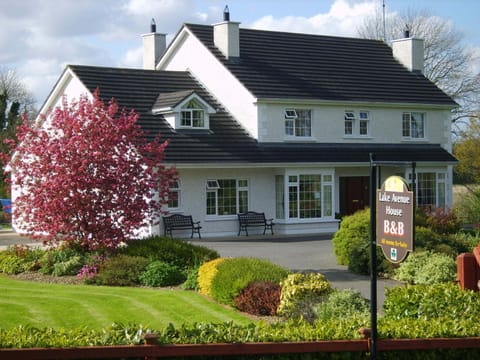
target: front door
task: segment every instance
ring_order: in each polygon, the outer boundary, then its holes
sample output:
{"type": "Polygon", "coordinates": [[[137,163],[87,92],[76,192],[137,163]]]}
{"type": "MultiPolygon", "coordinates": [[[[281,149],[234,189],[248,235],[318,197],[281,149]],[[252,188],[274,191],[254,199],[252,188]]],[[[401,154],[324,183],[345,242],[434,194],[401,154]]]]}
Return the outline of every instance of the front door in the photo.
{"type": "Polygon", "coordinates": [[[369,206],[370,202],[369,183],[371,179],[367,176],[356,176],[354,177],[340,177],[340,211],[341,215],[350,215],[357,211],[369,206]]]}

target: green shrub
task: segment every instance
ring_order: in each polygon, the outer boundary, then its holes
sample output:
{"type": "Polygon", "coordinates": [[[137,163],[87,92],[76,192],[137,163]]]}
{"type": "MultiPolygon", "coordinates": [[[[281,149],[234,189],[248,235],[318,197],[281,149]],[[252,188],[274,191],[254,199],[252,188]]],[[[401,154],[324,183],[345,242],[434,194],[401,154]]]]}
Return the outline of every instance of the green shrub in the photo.
{"type": "Polygon", "coordinates": [[[23,272],[24,272],[24,260],[16,255],[10,254],[6,253],[8,254],[2,254],[0,257],[0,272],[2,272],[6,274],[17,274],[23,272]]]}
{"type": "Polygon", "coordinates": [[[199,291],[198,275],[199,273],[199,266],[197,266],[187,271],[186,281],[182,284],[182,289],[187,290],[199,291]]]}
{"type": "Polygon", "coordinates": [[[278,314],[284,317],[293,319],[302,317],[306,320],[311,321],[315,319],[314,307],[319,303],[324,300],[327,295],[332,291],[331,286],[325,276],[319,273],[295,273],[287,276],[280,284],[282,289],[281,292],[280,304],[277,311],[278,314]]]}
{"type": "Polygon", "coordinates": [[[81,267],[83,260],[83,255],[75,249],[71,248],[57,248],[46,251],[40,259],[41,272],[44,274],[54,274],[54,270],[56,274],[66,275],[65,271],[69,272],[68,275],[70,275],[75,275],[81,267]],[[77,269],[74,273],[73,269],[77,269]],[[77,265],[80,263],[80,266],[77,265]]]}
{"type": "Polygon", "coordinates": [[[150,262],[148,259],[138,256],[131,256],[120,254],[106,260],[100,267],[97,275],[87,280],[87,282],[99,285],[124,286],[134,286],[140,284],[140,277],[150,262]]]}
{"type": "Polygon", "coordinates": [[[408,257],[396,270],[394,277],[397,280],[407,282],[411,284],[438,284],[438,283],[455,281],[457,273],[456,262],[453,258],[443,254],[426,251],[410,253],[408,257]]]}
{"type": "Polygon", "coordinates": [[[184,281],[185,277],[179,269],[175,266],[165,262],[159,261],[154,261],[147,266],[145,271],[140,276],[140,280],[143,285],[147,286],[156,287],[173,286],[178,285],[184,281]]]}
{"type": "MultiPolygon", "coordinates": [[[[370,256],[371,237],[370,230],[370,209],[364,209],[343,218],[340,228],[334,235],[332,240],[334,253],[339,264],[348,266],[349,270],[355,273],[362,274],[369,274],[371,269],[370,256]]],[[[391,271],[392,265],[385,257],[382,252],[380,247],[377,247],[376,254],[377,273],[387,273],[391,271]]]]}
{"type": "Polygon", "coordinates": [[[332,240],[334,253],[338,264],[345,265],[349,264],[351,250],[364,246],[364,244],[369,242],[370,236],[370,209],[365,209],[355,213],[355,214],[343,217],[340,228],[334,235],[332,240]]]}
{"type": "Polygon", "coordinates": [[[477,247],[480,242],[480,234],[471,233],[463,232],[458,232],[458,233],[450,235],[450,238],[453,243],[458,244],[458,247],[461,248],[465,249],[465,251],[460,251],[460,253],[463,252],[469,252],[471,253],[475,247],[477,247]]]}
{"type": "Polygon", "coordinates": [[[263,260],[254,258],[249,258],[241,257],[239,258],[228,258],[221,262],[217,266],[217,271],[213,277],[211,285],[211,295],[218,302],[229,305],[234,305],[233,300],[240,292],[243,289],[249,284],[256,281],[266,281],[279,282],[285,278],[288,274],[288,270],[267,260],[263,260]]]}
{"type": "Polygon", "coordinates": [[[279,284],[268,281],[257,281],[250,284],[241,291],[234,299],[235,306],[242,311],[250,314],[264,316],[271,316],[275,315],[280,302],[280,298],[281,288],[279,284]]]}
{"type": "Polygon", "coordinates": [[[5,250],[0,253],[0,272],[3,272],[7,274],[17,274],[26,271],[35,271],[39,269],[40,265],[40,259],[43,255],[44,251],[43,250],[22,245],[14,245],[9,247],[5,250]]]}
{"type": "Polygon", "coordinates": [[[126,247],[121,250],[122,254],[133,256],[139,256],[147,258],[153,261],[162,261],[174,265],[180,269],[187,270],[193,268],[197,265],[220,257],[218,253],[214,250],[209,249],[205,247],[191,244],[185,241],[176,239],[171,239],[167,237],[154,236],[146,239],[129,241],[126,247]]]}
{"type": "Polygon", "coordinates": [[[469,249],[467,245],[461,241],[457,241],[457,235],[453,234],[441,234],[437,233],[431,229],[419,226],[416,226],[415,233],[415,249],[420,250],[431,250],[436,252],[440,252],[455,257],[463,252],[467,252],[469,249]]]}
{"type": "Polygon", "coordinates": [[[330,293],[325,301],[320,303],[315,307],[315,311],[318,320],[324,321],[328,319],[335,319],[346,318],[354,316],[368,317],[370,312],[369,303],[358,291],[351,289],[347,289],[343,290],[335,290],[330,293]]]}
{"type": "Polygon", "coordinates": [[[462,195],[459,200],[455,206],[455,212],[458,217],[460,222],[464,224],[480,224],[480,188],[470,190],[462,195]]]}
{"type": "Polygon", "coordinates": [[[401,319],[405,318],[418,319],[426,319],[439,318],[455,320],[467,317],[467,318],[478,319],[480,316],[480,293],[467,290],[463,291],[456,283],[443,283],[434,285],[407,285],[403,287],[396,287],[386,290],[386,297],[383,307],[385,317],[389,319],[401,319]]]}
{"type": "Polygon", "coordinates": [[[80,255],[76,255],[69,258],[65,261],[54,263],[53,266],[52,275],[56,276],[75,275],[79,272],[83,265],[83,257],[79,256],[80,255]]]}

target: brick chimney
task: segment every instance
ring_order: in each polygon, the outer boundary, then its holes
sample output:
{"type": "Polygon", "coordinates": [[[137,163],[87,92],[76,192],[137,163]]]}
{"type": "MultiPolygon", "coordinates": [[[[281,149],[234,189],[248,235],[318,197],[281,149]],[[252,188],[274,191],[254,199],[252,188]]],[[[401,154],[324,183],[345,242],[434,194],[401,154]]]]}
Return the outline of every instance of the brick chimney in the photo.
{"type": "Polygon", "coordinates": [[[142,35],[143,43],[143,69],[150,70],[155,70],[156,64],[166,49],[166,34],[157,33],[155,20],[152,18],[150,29],[150,33],[144,34],[142,35]]]}
{"type": "Polygon", "coordinates": [[[419,39],[411,37],[409,29],[407,27],[404,33],[404,38],[395,40],[392,41],[392,48],[394,57],[408,69],[413,72],[415,72],[423,74],[424,70],[424,43],[423,39],[419,39]]]}
{"type": "Polygon", "coordinates": [[[223,22],[213,25],[214,29],[214,43],[217,48],[224,54],[227,59],[231,58],[240,57],[239,31],[239,27],[240,23],[230,21],[230,15],[229,10],[227,5],[224,10],[223,22]]]}

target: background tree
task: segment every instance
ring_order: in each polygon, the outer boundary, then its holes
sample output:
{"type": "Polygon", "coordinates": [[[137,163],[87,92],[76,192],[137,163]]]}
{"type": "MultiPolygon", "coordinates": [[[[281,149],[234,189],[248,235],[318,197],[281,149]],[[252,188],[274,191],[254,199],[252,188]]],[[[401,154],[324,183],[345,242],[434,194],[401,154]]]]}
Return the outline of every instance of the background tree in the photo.
{"type": "Polygon", "coordinates": [[[20,126],[18,145],[10,162],[13,174],[12,188],[20,193],[15,199],[14,215],[21,230],[34,237],[43,239],[45,243],[56,245],[62,242],[89,250],[98,249],[113,249],[121,242],[134,235],[137,229],[149,225],[151,220],[160,214],[168,192],[168,186],[175,173],[172,168],[166,168],[162,163],[166,142],[161,143],[158,138],[150,142],[146,139],[146,135],[137,124],[138,114],[133,111],[120,110],[113,99],[107,104],[100,100],[97,91],[92,100],[82,97],[78,102],[72,101],[69,105],[64,98],[63,106],[55,108],[49,116],[33,126],[20,126]],[[159,196],[152,197],[155,192],[159,196]]]}
{"type": "Polygon", "coordinates": [[[453,153],[459,161],[455,168],[455,173],[457,182],[468,185],[469,184],[480,184],[480,119],[477,117],[471,119],[468,125],[464,129],[460,131],[459,136],[453,147],[453,153]]]}
{"type": "MultiPolygon", "coordinates": [[[[17,140],[16,135],[16,128],[20,125],[22,120],[19,112],[27,112],[32,116],[34,112],[34,101],[32,96],[27,89],[14,70],[4,68],[0,68],[0,154],[8,154],[9,148],[3,141],[9,139],[17,140]]],[[[2,173],[0,176],[0,197],[4,198],[8,197],[7,192],[7,187],[5,183],[5,178],[2,173]]]]}
{"type": "MultiPolygon", "coordinates": [[[[364,38],[383,40],[389,45],[393,39],[399,39],[404,37],[403,33],[407,26],[410,31],[410,35],[424,40],[424,75],[458,103],[460,107],[456,109],[452,117],[452,122],[458,125],[462,123],[461,119],[467,120],[478,115],[478,99],[480,92],[480,74],[474,71],[473,65],[475,58],[474,53],[463,44],[463,35],[455,29],[451,22],[436,16],[432,16],[426,11],[410,11],[405,14],[389,14],[385,20],[385,33],[383,17],[380,11],[365,19],[363,25],[357,29],[358,35],[364,38]]],[[[459,129],[456,125],[454,130],[459,129]]]]}

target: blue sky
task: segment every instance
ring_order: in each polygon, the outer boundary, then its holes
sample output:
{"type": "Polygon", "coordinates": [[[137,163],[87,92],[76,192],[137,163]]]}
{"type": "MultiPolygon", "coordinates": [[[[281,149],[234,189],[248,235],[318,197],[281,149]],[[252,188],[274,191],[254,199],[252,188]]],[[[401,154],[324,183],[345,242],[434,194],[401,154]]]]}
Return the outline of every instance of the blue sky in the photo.
{"type": "MultiPolygon", "coordinates": [[[[382,0],[187,0],[2,0],[2,11],[0,15],[0,66],[4,69],[14,69],[35,97],[38,107],[42,104],[66,65],[71,64],[135,67],[141,67],[141,34],[148,32],[151,18],[155,18],[158,32],[168,33],[167,40],[171,39],[184,22],[211,24],[221,21],[224,7],[228,4],[232,20],[241,22],[241,27],[343,36],[356,36],[356,30],[365,17],[382,8],[382,0]]],[[[480,9],[480,0],[385,0],[386,14],[403,13],[409,9],[419,11],[425,10],[430,14],[451,21],[456,29],[463,33],[465,46],[475,51],[480,56],[480,33],[478,24],[480,9]]],[[[477,66],[480,71],[480,59],[477,66]]]]}

